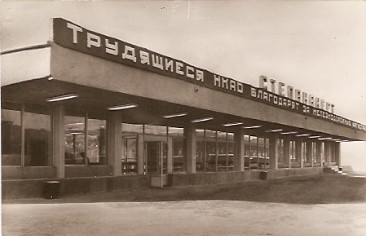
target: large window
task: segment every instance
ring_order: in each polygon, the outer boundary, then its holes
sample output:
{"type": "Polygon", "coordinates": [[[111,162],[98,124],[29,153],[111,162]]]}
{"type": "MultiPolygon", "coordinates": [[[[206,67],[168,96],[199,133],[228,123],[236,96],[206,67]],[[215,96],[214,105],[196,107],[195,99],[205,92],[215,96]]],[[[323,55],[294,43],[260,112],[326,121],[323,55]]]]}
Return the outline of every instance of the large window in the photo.
{"type": "Polygon", "coordinates": [[[182,128],[173,127],[169,127],[169,136],[171,136],[173,140],[173,167],[173,172],[184,172],[185,170],[185,162],[184,143],[184,129],[182,128]]]}
{"type": "Polygon", "coordinates": [[[313,147],[314,151],[314,166],[321,166],[321,155],[322,155],[321,151],[322,143],[314,142],[314,149],[313,147]]]}
{"type": "Polygon", "coordinates": [[[46,166],[52,164],[51,145],[51,124],[50,111],[48,107],[38,107],[27,105],[25,105],[24,120],[25,150],[24,148],[25,156],[25,166],[46,166]]]}
{"type": "Polygon", "coordinates": [[[269,165],[268,153],[266,149],[268,146],[269,145],[265,142],[268,141],[264,138],[258,138],[258,167],[261,169],[266,169],[270,166],[269,165]]]}
{"type": "Polygon", "coordinates": [[[143,125],[139,125],[124,123],[122,123],[122,139],[123,151],[121,159],[122,167],[122,173],[125,174],[134,174],[138,173],[138,168],[137,170],[138,165],[137,158],[138,158],[137,153],[137,146],[138,134],[142,134],[143,132],[143,125]]]}
{"type": "Polygon", "coordinates": [[[227,152],[226,169],[228,171],[232,171],[234,170],[234,166],[235,150],[234,134],[232,133],[227,133],[227,152]]]}
{"type": "Polygon", "coordinates": [[[87,150],[87,160],[89,164],[107,164],[106,147],[106,135],[107,137],[106,128],[106,120],[92,119],[88,119],[87,122],[88,129],[87,150]]]}
{"type": "Polygon", "coordinates": [[[65,124],[65,164],[86,164],[85,143],[85,117],[71,116],[65,116],[64,120],[65,124]]]}
{"type": "Polygon", "coordinates": [[[280,168],[288,168],[289,166],[289,157],[287,152],[289,152],[285,150],[290,148],[286,145],[290,144],[284,140],[285,139],[281,139],[283,138],[279,139],[279,149],[278,166],[280,168]]]}
{"type": "Polygon", "coordinates": [[[247,169],[251,169],[251,144],[250,139],[251,139],[250,135],[244,135],[244,168],[247,169]]]}
{"type": "Polygon", "coordinates": [[[311,156],[313,153],[313,147],[312,142],[304,141],[304,152],[305,150],[304,157],[304,167],[311,167],[311,160],[312,162],[311,156]]]}
{"type": "Polygon", "coordinates": [[[8,103],[4,102],[2,110],[2,166],[46,166],[52,164],[51,149],[51,127],[49,107],[45,107],[30,105],[8,103]]]}
{"type": "Polygon", "coordinates": [[[74,165],[90,165],[107,164],[106,149],[106,121],[103,119],[97,119],[93,117],[87,118],[89,116],[86,114],[84,115],[66,115],[64,119],[65,125],[65,164],[74,165]]]}
{"type": "Polygon", "coordinates": [[[227,133],[225,132],[218,131],[217,134],[218,149],[218,153],[217,170],[220,171],[227,171],[228,161],[228,152],[227,137],[227,133]]]}
{"type": "Polygon", "coordinates": [[[216,165],[217,161],[216,154],[216,131],[208,130],[207,129],[205,134],[206,136],[205,140],[206,142],[206,171],[208,172],[212,172],[216,171],[216,165]]]}
{"type": "Polygon", "coordinates": [[[196,129],[196,171],[199,172],[203,172],[205,169],[205,130],[201,129],[196,129]]]}
{"type": "Polygon", "coordinates": [[[1,129],[1,138],[2,144],[1,148],[2,152],[1,162],[3,166],[8,166],[21,165],[21,117],[20,106],[10,106],[10,104],[2,104],[3,107],[1,111],[2,126],[1,129]]]}
{"type": "Polygon", "coordinates": [[[292,143],[292,153],[291,164],[291,168],[300,168],[301,166],[301,155],[302,145],[300,141],[298,140],[293,140],[292,143]]]}

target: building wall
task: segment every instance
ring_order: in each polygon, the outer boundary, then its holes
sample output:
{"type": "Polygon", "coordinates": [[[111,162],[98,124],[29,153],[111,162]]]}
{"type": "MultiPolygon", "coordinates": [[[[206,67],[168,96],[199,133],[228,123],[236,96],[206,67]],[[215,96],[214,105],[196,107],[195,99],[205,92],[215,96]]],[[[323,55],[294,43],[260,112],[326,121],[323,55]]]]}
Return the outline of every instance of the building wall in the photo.
{"type": "Polygon", "coordinates": [[[330,122],[311,117],[306,116],[260,103],[237,96],[210,89],[180,80],[164,76],[95,57],[75,51],[61,47],[53,43],[51,53],[51,73],[55,79],[92,87],[160,100],[228,114],[291,126],[347,137],[366,140],[366,134],[356,130],[338,125],[330,122]]]}

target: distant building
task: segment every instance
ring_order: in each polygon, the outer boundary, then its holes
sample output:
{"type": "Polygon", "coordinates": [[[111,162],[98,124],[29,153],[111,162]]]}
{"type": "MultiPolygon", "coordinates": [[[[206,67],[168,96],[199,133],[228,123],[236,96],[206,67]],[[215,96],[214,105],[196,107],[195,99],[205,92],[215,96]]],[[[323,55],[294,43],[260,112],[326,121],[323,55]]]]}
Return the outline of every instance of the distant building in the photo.
{"type": "Polygon", "coordinates": [[[262,83],[270,81],[261,76],[262,87],[258,88],[208,71],[135,45],[91,31],[63,19],[53,19],[53,41],[30,49],[49,47],[51,51],[49,73],[41,78],[25,78],[20,82],[2,85],[2,174],[3,198],[41,196],[43,181],[56,178],[61,181],[63,194],[119,190],[129,188],[142,188],[151,186],[208,184],[238,182],[260,178],[262,173],[266,173],[268,178],[301,175],[321,174],[326,166],[341,166],[340,147],[341,142],[366,140],[366,126],[334,114],[332,105],[309,95],[301,99],[299,90],[289,88],[287,95],[267,90],[262,83]]]}

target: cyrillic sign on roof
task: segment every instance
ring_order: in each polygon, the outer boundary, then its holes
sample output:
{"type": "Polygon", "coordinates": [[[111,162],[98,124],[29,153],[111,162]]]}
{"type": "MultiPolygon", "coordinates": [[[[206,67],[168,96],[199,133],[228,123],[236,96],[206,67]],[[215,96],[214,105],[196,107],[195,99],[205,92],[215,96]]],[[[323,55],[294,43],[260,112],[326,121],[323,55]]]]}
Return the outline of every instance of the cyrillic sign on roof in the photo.
{"type": "MultiPolygon", "coordinates": [[[[334,114],[332,106],[322,106],[320,100],[318,104],[314,97],[314,102],[310,103],[311,96],[307,104],[303,103],[304,100],[296,99],[296,91],[295,94],[295,99],[267,90],[265,87],[259,88],[228,78],[194,66],[187,63],[129,43],[91,31],[71,22],[65,20],[61,18],[55,18],[53,21],[53,38],[54,42],[64,47],[109,60],[127,65],[189,82],[213,89],[277,107],[308,116],[315,117],[366,132],[366,126],[357,122],[344,118],[334,114]]],[[[266,81],[265,77],[260,77],[261,82],[266,81]]]]}

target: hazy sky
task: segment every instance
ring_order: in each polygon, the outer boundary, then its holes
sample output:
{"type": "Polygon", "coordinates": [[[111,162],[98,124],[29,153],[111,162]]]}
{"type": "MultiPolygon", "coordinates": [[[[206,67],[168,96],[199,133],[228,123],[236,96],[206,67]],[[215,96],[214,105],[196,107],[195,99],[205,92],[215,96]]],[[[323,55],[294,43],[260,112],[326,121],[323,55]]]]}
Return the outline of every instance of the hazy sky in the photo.
{"type": "MultiPolygon", "coordinates": [[[[129,42],[187,62],[198,67],[257,86],[259,75],[265,75],[304,91],[334,103],[336,114],[366,124],[366,1],[360,1],[196,1],[162,1],[58,2],[21,2],[2,2],[0,10],[1,24],[1,51],[9,49],[43,43],[50,39],[50,18],[62,17],[91,30],[129,42]]],[[[366,146],[364,142],[362,148],[366,153],[366,146]]]]}

